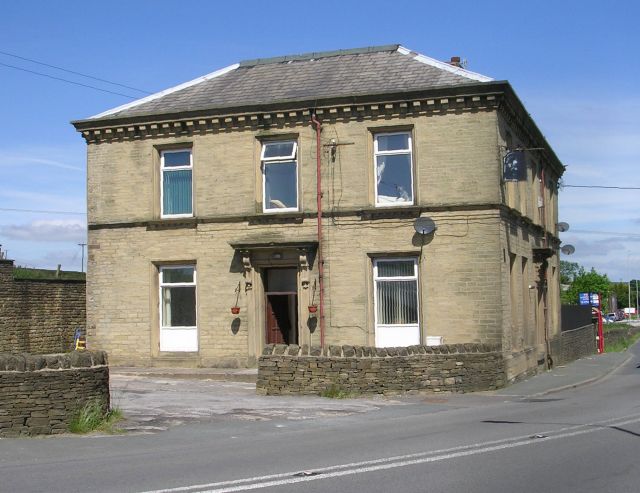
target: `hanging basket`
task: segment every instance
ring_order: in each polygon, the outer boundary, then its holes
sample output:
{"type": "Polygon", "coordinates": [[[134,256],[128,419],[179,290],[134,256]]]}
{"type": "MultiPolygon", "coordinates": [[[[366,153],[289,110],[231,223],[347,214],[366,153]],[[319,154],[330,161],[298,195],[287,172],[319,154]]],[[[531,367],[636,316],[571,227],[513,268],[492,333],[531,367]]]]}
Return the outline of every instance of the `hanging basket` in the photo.
{"type": "Polygon", "coordinates": [[[239,314],[240,312],[240,307],[238,306],[235,306],[231,307],[231,313],[235,315],[239,314]]]}
{"type": "Polygon", "coordinates": [[[311,313],[316,313],[318,308],[317,305],[309,305],[308,307],[308,311],[311,313]]]}

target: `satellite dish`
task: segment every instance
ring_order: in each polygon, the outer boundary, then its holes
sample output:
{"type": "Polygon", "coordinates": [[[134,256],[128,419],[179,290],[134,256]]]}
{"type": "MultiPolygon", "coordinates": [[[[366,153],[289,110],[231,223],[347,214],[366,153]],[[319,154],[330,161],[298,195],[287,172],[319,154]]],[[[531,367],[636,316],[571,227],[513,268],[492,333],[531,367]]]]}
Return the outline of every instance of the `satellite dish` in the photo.
{"type": "Polygon", "coordinates": [[[573,245],[567,244],[563,246],[562,245],[561,252],[566,255],[570,255],[574,253],[575,252],[575,248],[573,245]]]}
{"type": "Polygon", "coordinates": [[[569,224],[565,222],[559,222],[557,225],[558,231],[561,232],[565,232],[569,230],[569,224]]]}
{"type": "Polygon", "coordinates": [[[417,233],[423,235],[427,235],[433,233],[437,228],[435,222],[431,218],[427,217],[420,217],[415,220],[414,224],[414,228],[417,233]]]}

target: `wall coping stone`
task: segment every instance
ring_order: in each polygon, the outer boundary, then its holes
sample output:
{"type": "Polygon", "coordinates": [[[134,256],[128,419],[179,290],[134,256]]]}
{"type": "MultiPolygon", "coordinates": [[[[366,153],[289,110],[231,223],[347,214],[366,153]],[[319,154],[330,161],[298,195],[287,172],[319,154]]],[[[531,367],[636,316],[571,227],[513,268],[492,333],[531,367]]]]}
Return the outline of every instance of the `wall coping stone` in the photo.
{"type": "Polygon", "coordinates": [[[590,330],[594,328],[594,323],[590,324],[579,327],[572,329],[561,331],[560,335],[567,335],[571,333],[580,331],[585,330],[590,330]]]}
{"type": "Polygon", "coordinates": [[[0,352],[0,372],[31,372],[57,370],[64,370],[78,368],[88,368],[108,365],[107,352],[99,350],[82,350],[63,353],[40,355],[34,355],[26,353],[16,353],[0,352]]]}
{"type": "Polygon", "coordinates": [[[429,354],[461,354],[484,353],[494,353],[501,352],[500,344],[467,343],[463,344],[448,344],[435,346],[415,345],[404,347],[381,348],[368,346],[340,345],[329,345],[324,347],[303,345],[269,344],[265,345],[262,352],[262,356],[268,356],[317,357],[321,356],[335,358],[359,358],[357,359],[402,357],[429,354]]]}

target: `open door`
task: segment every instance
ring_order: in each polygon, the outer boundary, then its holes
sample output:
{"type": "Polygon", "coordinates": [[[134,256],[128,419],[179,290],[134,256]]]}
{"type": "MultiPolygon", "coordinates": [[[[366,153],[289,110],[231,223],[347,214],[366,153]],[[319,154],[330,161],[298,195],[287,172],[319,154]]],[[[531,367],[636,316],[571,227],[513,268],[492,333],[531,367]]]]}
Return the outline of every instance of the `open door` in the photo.
{"type": "Polygon", "coordinates": [[[270,268],[265,271],[266,297],[266,332],[265,343],[270,344],[298,344],[298,317],[297,268],[270,268]]]}

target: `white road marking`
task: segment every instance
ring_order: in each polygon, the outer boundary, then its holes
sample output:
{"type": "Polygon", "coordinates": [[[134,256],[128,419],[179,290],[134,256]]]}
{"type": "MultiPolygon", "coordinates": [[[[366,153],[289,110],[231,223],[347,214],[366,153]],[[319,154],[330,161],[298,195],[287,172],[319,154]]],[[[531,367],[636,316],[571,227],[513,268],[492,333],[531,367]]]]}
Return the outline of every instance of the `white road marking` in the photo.
{"type": "Polygon", "coordinates": [[[203,493],[228,493],[258,489],[274,486],[279,486],[344,476],[434,462],[486,453],[586,434],[608,429],[611,426],[618,426],[640,422],[640,413],[621,417],[547,431],[532,435],[525,435],[437,450],[351,463],[342,464],[320,468],[310,470],[314,475],[297,476],[301,471],[290,472],[225,481],[149,491],[142,493],[178,493],[182,492],[203,493]],[[543,434],[544,438],[536,438],[543,434]]]}

